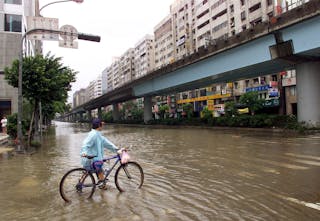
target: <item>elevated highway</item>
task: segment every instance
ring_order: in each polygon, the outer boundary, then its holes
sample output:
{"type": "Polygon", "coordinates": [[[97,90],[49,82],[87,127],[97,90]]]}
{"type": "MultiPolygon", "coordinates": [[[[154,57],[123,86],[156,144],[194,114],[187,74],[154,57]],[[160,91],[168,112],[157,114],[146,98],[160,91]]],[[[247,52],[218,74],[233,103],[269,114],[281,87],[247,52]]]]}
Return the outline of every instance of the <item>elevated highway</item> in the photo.
{"type": "Polygon", "coordinates": [[[316,82],[320,82],[320,0],[312,0],[279,16],[271,18],[269,22],[258,24],[231,37],[214,42],[207,47],[202,47],[196,52],[160,69],[154,71],[143,77],[133,81],[84,104],[73,109],[70,114],[79,113],[141,97],[145,99],[145,121],[151,120],[151,96],[175,93],[207,86],[214,83],[233,81],[277,72],[289,69],[296,68],[297,72],[298,108],[298,121],[304,121],[312,125],[320,125],[319,111],[320,107],[320,100],[313,97],[319,95],[320,89],[316,82]]]}

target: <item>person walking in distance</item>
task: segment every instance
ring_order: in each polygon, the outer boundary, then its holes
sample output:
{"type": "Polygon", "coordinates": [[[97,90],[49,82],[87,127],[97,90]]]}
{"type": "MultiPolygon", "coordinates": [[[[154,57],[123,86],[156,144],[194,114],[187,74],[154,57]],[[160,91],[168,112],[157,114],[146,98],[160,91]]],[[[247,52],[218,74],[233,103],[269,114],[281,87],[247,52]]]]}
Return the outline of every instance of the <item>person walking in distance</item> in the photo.
{"type": "Polygon", "coordinates": [[[2,133],[7,134],[7,121],[6,116],[3,116],[3,118],[1,120],[2,133]]]}

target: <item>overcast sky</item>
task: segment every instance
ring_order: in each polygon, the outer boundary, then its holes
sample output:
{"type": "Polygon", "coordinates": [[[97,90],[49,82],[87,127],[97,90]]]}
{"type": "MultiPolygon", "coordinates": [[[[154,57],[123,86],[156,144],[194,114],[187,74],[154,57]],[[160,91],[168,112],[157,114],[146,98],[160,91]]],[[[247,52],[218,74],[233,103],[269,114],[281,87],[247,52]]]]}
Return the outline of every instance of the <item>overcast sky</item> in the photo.
{"type": "MultiPolygon", "coordinates": [[[[78,40],[78,49],[71,49],[59,47],[58,42],[50,41],[44,41],[44,53],[50,52],[57,57],[62,57],[64,65],[69,67],[78,72],[76,82],[72,84],[72,91],[69,96],[81,88],[87,87],[90,81],[95,80],[98,75],[107,67],[111,65],[113,57],[121,56],[126,50],[132,47],[147,34],[153,34],[154,27],[170,13],[170,6],[174,0],[85,0],[81,4],[73,2],[65,2],[50,5],[41,10],[41,15],[44,17],[58,18],[60,27],[64,25],[73,25],[79,32],[101,36],[101,43],[78,40]]],[[[40,9],[43,5],[54,1],[50,0],[40,0],[40,9]]],[[[73,100],[70,96],[69,101],[73,100]]]]}

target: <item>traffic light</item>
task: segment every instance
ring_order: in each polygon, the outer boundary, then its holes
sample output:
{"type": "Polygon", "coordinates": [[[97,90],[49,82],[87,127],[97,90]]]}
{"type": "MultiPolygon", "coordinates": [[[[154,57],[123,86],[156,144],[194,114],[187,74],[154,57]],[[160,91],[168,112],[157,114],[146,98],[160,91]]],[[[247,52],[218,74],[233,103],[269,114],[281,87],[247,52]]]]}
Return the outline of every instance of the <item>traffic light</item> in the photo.
{"type": "Polygon", "coordinates": [[[84,33],[78,33],[78,39],[85,40],[89,41],[100,42],[101,38],[100,36],[86,34],[84,33]]]}

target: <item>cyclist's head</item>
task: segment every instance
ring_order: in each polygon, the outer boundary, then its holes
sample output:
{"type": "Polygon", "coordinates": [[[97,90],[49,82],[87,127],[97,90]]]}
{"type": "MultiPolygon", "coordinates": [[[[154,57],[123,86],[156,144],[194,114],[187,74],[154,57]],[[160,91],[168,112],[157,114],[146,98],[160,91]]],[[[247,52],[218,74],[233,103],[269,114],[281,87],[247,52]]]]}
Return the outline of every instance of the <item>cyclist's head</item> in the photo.
{"type": "Polygon", "coordinates": [[[92,129],[96,129],[100,127],[102,127],[102,121],[100,119],[96,118],[94,120],[93,118],[92,125],[92,129]]]}

